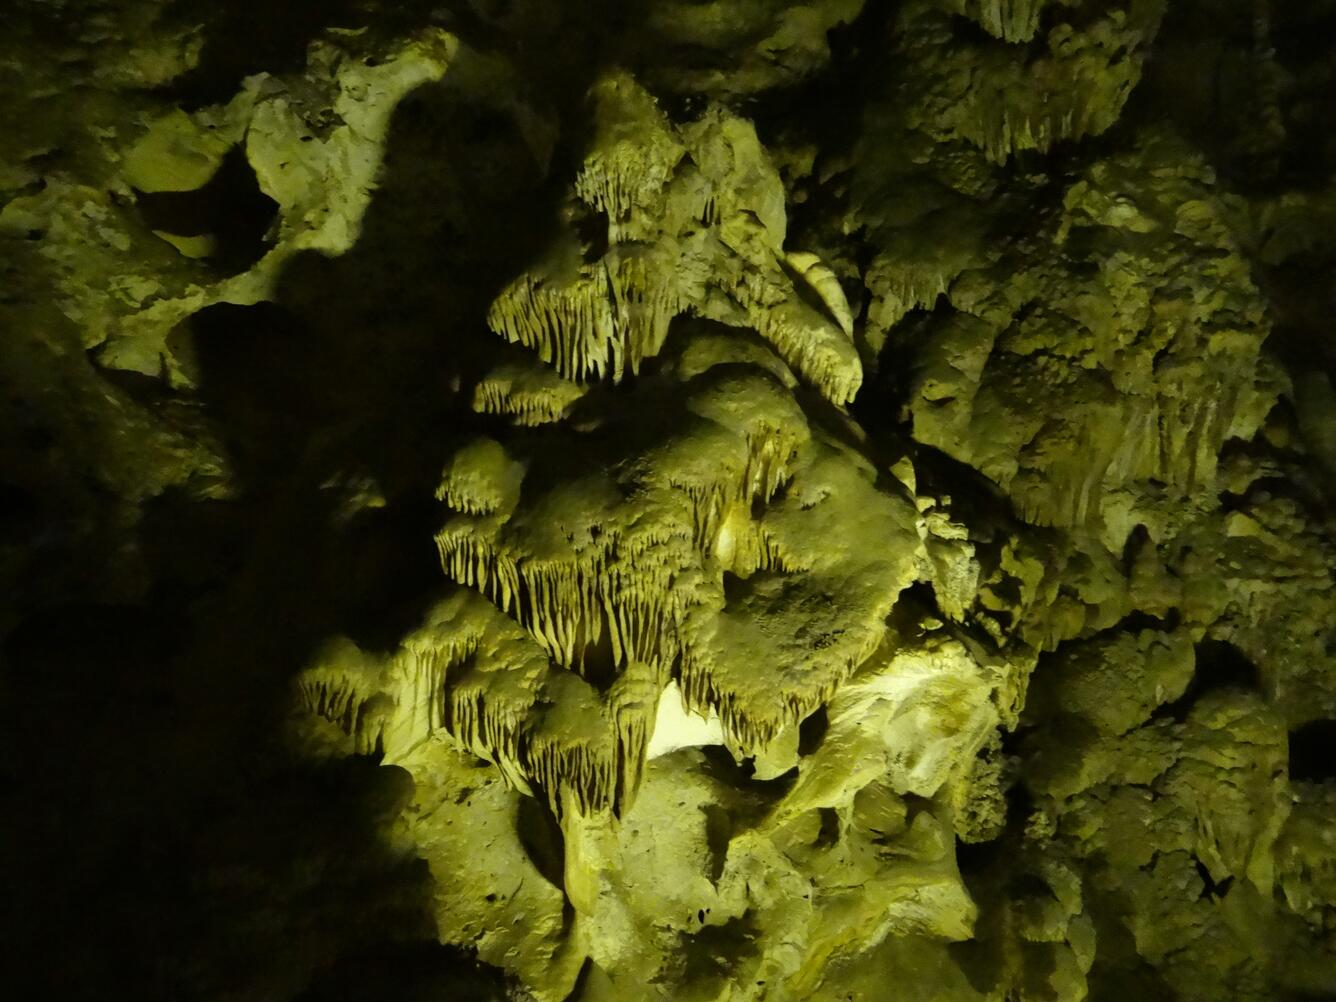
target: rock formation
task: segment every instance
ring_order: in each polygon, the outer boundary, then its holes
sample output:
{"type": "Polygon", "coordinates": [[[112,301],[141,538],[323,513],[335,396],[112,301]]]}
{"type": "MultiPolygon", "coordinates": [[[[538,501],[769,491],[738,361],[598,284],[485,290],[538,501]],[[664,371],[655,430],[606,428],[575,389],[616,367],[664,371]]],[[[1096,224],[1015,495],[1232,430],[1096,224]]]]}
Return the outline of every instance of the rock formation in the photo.
{"type": "Polygon", "coordinates": [[[1336,983],[1336,390],[1330,320],[1336,276],[1336,144],[1325,122],[1336,91],[1336,3],[1257,0],[755,0],[284,2],[263,9],[183,0],[17,0],[0,47],[0,456],[0,566],[13,933],[20,985],[36,997],[243,1000],[468,998],[582,1002],[1243,1000],[1318,999],[1336,983]]]}

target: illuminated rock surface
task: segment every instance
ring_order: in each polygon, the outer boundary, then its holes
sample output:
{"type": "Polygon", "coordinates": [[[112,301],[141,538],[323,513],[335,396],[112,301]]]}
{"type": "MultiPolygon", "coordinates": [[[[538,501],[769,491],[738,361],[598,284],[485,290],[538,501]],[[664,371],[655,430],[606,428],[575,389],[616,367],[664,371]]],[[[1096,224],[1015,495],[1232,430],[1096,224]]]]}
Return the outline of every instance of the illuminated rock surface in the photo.
{"type": "Polygon", "coordinates": [[[20,996],[51,999],[978,1002],[1336,998],[1336,352],[1330,334],[1336,287],[1336,4],[1326,0],[731,0],[196,3],[192,0],[13,0],[0,47],[0,555],[9,943],[20,996]]]}

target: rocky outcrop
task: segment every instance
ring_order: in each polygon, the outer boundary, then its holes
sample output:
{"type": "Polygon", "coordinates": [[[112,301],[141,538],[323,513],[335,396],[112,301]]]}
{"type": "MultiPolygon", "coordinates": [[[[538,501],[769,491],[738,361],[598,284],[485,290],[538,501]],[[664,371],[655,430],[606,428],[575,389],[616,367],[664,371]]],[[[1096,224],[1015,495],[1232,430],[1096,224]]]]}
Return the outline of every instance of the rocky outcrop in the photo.
{"type": "Polygon", "coordinates": [[[1333,982],[1336,665],[1331,504],[1336,477],[1336,352],[1329,346],[1336,150],[1322,124],[1336,86],[1322,42],[1336,25],[1332,3],[1040,0],[509,2],[281,4],[254,10],[173,0],[18,2],[0,46],[0,565],[7,783],[18,820],[15,945],[46,981],[34,997],[291,999],[469,997],[552,1001],[1010,1000],[1308,998],[1333,982]]]}

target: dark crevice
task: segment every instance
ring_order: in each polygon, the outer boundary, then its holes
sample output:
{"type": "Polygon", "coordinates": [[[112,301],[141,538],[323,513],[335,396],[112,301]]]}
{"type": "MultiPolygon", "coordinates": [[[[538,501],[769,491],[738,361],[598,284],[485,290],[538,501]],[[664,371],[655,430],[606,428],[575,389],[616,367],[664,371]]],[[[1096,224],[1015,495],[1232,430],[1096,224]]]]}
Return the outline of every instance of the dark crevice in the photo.
{"type": "MultiPolygon", "coordinates": [[[[698,981],[709,983],[722,976],[726,976],[758,954],[758,942],[761,932],[751,911],[720,924],[705,925],[684,941],[685,980],[688,985],[698,981]]],[[[705,911],[697,920],[703,924],[710,915],[705,911]]]]}
{"type": "Polygon", "coordinates": [[[822,705],[802,720],[799,725],[799,740],[798,751],[801,756],[808,756],[814,753],[820,746],[829,728],[829,719],[826,707],[822,705]]]}
{"type": "Polygon", "coordinates": [[[820,823],[816,839],[814,844],[816,848],[823,849],[832,847],[839,842],[841,829],[839,813],[832,808],[818,808],[820,823]]]}
{"type": "Polygon", "coordinates": [[[573,224],[582,247],[584,261],[589,264],[599,261],[605,256],[609,248],[609,233],[610,221],[605,213],[590,209],[580,202],[580,209],[574,213],[573,224]]]}
{"type": "Polygon", "coordinates": [[[1135,610],[1122,619],[1115,628],[1119,632],[1137,633],[1148,630],[1162,632],[1172,632],[1179,624],[1182,614],[1176,609],[1169,609],[1164,616],[1155,615],[1142,610],[1135,610]]]}
{"type": "Polygon", "coordinates": [[[1137,524],[1128,535],[1124,544],[1122,556],[1123,573],[1130,576],[1137,557],[1148,547],[1154,548],[1154,543],[1145,524],[1137,524]]]}
{"type": "Polygon", "coordinates": [[[739,606],[755,593],[758,582],[753,577],[743,577],[726,570],[722,576],[723,590],[726,606],[731,607],[739,606]]]}
{"type": "Polygon", "coordinates": [[[717,884],[723,873],[727,860],[728,849],[733,833],[733,822],[728,812],[718,805],[708,804],[701,807],[704,818],[706,842],[709,855],[710,871],[709,875],[712,882],[717,884]]]}
{"type": "Polygon", "coordinates": [[[467,999],[471,1002],[505,1002],[513,997],[513,985],[502,971],[480,962],[473,953],[459,948],[426,941],[351,949],[315,978],[311,986],[295,998],[295,1002],[376,1002],[383,999],[467,999]]]}
{"type": "Polygon", "coordinates": [[[20,484],[0,479],[0,544],[25,541],[43,520],[43,506],[35,494],[20,484]]]}
{"type": "Polygon", "coordinates": [[[1289,774],[1292,781],[1323,782],[1336,781],[1336,720],[1323,719],[1309,722],[1290,732],[1288,742],[1289,774]]]}
{"type": "Polygon", "coordinates": [[[916,358],[929,345],[934,330],[957,313],[944,296],[931,309],[913,309],[889,331],[876,365],[875,373],[865,380],[849,409],[856,420],[875,440],[878,436],[907,437],[911,421],[907,408],[913,397],[913,387],[917,374],[916,358]]]}
{"type": "Polygon", "coordinates": [[[995,869],[1005,866],[1023,840],[1025,829],[1035,808],[1034,796],[1024,782],[1011,783],[1005,790],[1006,813],[1003,833],[996,838],[981,842],[958,842],[956,848],[957,865],[966,884],[972,888],[984,881],[995,869]]]}
{"type": "Polygon", "coordinates": [[[193,14],[204,27],[204,44],[197,66],[165,87],[165,96],[192,108],[226,102],[239,90],[245,77],[261,72],[279,75],[298,71],[305,67],[308,45],[328,28],[357,28],[367,23],[367,10],[374,5],[370,0],[272,0],[260,6],[244,8],[198,0],[186,0],[174,13],[184,23],[190,23],[193,14]]]}
{"type": "Polygon", "coordinates": [[[1233,644],[1216,640],[1205,640],[1198,644],[1195,651],[1195,668],[1191,681],[1182,695],[1177,699],[1159,706],[1152,715],[1152,720],[1171,720],[1178,723],[1183,723],[1200,700],[1211,693],[1230,691],[1260,693],[1261,681],[1257,667],[1233,644]]]}
{"type": "Polygon", "coordinates": [[[556,888],[565,889],[565,845],[560,823],[544,801],[531,796],[519,796],[515,828],[527,856],[541,875],[556,888]]]}
{"type": "Polygon", "coordinates": [[[148,229],[185,237],[203,236],[211,239],[212,247],[204,257],[226,275],[237,274],[249,268],[268,251],[266,236],[277,215],[278,204],[263,192],[241,146],[236,146],[228,152],[207,184],[196,190],[177,192],[136,193],[136,205],[148,229]]]}
{"type": "Polygon", "coordinates": [[[1218,881],[1214,880],[1205,864],[1198,858],[1194,857],[1194,863],[1195,869],[1203,885],[1200,898],[1207,899],[1222,898],[1227,894],[1234,880],[1233,876],[1227,876],[1218,881]]]}
{"type": "MultiPolygon", "coordinates": [[[[797,779],[797,769],[792,769],[773,779],[757,780],[754,757],[747,757],[738,762],[729,750],[720,745],[706,745],[698,749],[706,773],[720,783],[741,793],[752,807],[760,810],[764,804],[777,802],[793,787],[797,779]]],[[[750,814],[744,811],[745,817],[735,818],[738,828],[750,822],[750,814]]]]}
{"type": "Polygon", "coordinates": [[[612,630],[609,624],[605,622],[596,642],[585,646],[583,652],[579,654],[579,671],[581,676],[601,693],[606,693],[621,675],[623,666],[618,663],[612,643],[612,630]]]}

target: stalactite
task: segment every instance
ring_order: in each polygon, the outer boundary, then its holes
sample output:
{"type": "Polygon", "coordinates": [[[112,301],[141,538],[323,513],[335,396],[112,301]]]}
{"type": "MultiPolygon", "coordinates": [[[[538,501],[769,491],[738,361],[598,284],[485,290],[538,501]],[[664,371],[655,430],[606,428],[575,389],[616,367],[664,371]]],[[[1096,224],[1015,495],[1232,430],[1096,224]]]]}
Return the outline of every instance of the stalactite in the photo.
{"type": "Polygon", "coordinates": [[[584,393],[583,388],[558,376],[555,372],[538,364],[524,365],[511,363],[494,369],[474,386],[472,406],[479,413],[510,415],[522,426],[534,426],[559,421],[584,393]]]}
{"type": "Polygon", "coordinates": [[[618,664],[637,654],[657,661],[671,655],[660,624],[673,618],[674,590],[663,573],[667,571],[649,556],[663,540],[641,541],[642,552],[623,553],[614,560],[611,555],[621,541],[615,532],[605,536],[606,550],[566,562],[542,562],[505,555],[461,526],[436,537],[443,567],[449,576],[488,595],[501,610],[513,616],[557,662],[567,667],[579,667],[586,648],[599,641],[605,622],[618,664]],[[660,580],[648,589],[642,581],[645,576],[660,580]],[[641,568],[628,575],[626,567],[641,568]]]}
{"type": "Polygon", "coordinates": [[[882,329],[889,329],[914,310],[933,307],[940,297],[946,295],[955,268],[950,266],[945,270],[935,261],[902,260],[880,257],[872,264],[867,280],[869,288],[875,292],[876,299],[869,309],[869,319],[876,322],[882,329]]]}
{"type": "Polygon", "coordinates": [[[946,0],[951,10],[963,16],[970,17],[994,37],[1013,43],[1026,42],[1035,37],[1039,27],[1040,17],[1049,0],[946,0]]]}
{"type": "Polygon", "coordinates": [[[393,714],[397,696],[394,690],[391,666],[362,650],[348,638],[336,638],[323,646],[311,664],[296,679],[297,700],[310,712],[327,720],[353,739],[354,748],[360,751],[373,749],[381,742],[388,717],[393,714]]]}
{"type": "Polygon", "coordinates": [[[628,74],[619,72],[604,77],[594,85],[590,94],[594,108],[594,133],[590,150],[575,180],[575,191],[580,198],[615,221],[624,219],[634,210],[652,204],[670,179],[685,150],[674,134],[670,123],[650,94],[628,74]]]}
{"type": "Polygon", "coordinates": [[[494,515],[499,518],[506,517],[517,500],[524,473],[523,465],[512,458],[500,444],[490,438],[477,438],[456,451],[446,465],[435,493],[436,498],[457,511],[469,515],[494,515]]]}
{"type": "Polygon", "coordinates": [[[774,345],[783,360],[835,404],[847,404],[853,400],[862,381],[862,366],[853,344],[840,328],[798,300],[796,295],[777,305],[753,306],[750,310],[753,324],[761,335],[774,345]]]}
{"type": "Polygon", "coordinates": [[[543,361],[554,366],[563,376],[579,380],[602,377],[611,367],[610,342],[614,336],[613,313],[607,286],[607,271],[600,266],[590,270],[568,285],[553,287],[540,277],[527,273],[497,297],[488,314],[488,323],[492,330],[510,341],[534,350],[543,361]]]}
{"type": "Polygon", "coordinates": [[[488,312],[488,323],[492,330],[512,342],[530,348],[564,377],[575,380],[622,379],[627,372],[636,373],[644,359],[656,355],[664,343],[670,321],[688,305],[675,283],[671,261],[657,259],[653,252],[626,245],[624,250],[614,246],[601,261],[583,268],[574,280],[557,281],[531,272],[525,274],[499,295],[488,312]]]}

